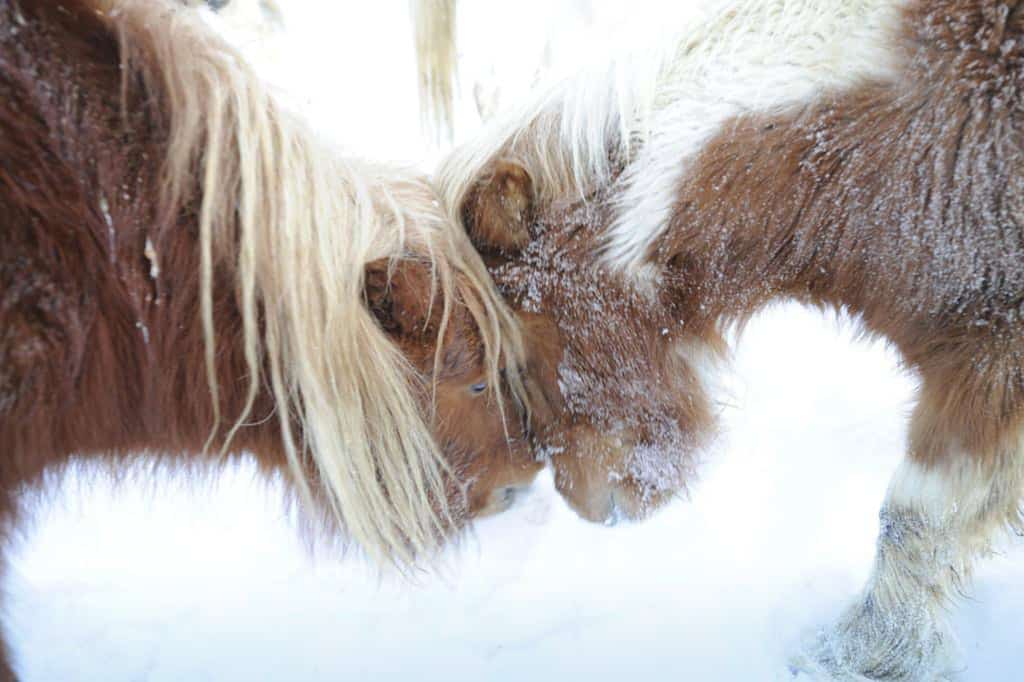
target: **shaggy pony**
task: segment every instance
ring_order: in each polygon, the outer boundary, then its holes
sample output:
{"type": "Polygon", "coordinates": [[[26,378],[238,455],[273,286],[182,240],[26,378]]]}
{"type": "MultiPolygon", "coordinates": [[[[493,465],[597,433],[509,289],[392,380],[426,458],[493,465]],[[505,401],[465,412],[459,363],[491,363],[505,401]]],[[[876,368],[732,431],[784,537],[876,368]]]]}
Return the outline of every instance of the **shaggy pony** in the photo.
{"type": "Polygon", "coordinates": [[[528,378],[545,401],[532,422],[539,450],[550,455],[559,489],[583,516],[596,520],[644,516],[681,488],[714,424],[710,382],[724,347],[722,330],[781,298],[843,310],[895,346],[922,381],[905,461],[893,480],[882,513],[875,571],[863,595],[834,627],[811,638],[793,668],[827,679],[933,680],[955,672],[947,603],[969,577],[971,564],[1001,528],[1021,528],[1019,505],[1024,489],[1024,208],[1024,2],[997,0],[736,0],[694,25],[662,51],[638,52],[552,90],[450,157],[440,172],[442,188],[525,327],[528,378]]]}
{"type": "MultiPolygon", "coordinates": [[[[250,451],[266,473],[286,479],[312,519],[346,536],[378,561],[407,566],[430,555],[471,516],[501,509],[538,468],[524,447],[517,411],[523,394],[514,370],[504,382],[501,371],[520,362],[519,332],[464,233],[445,215],[428,181],[412,173],[341,158],[272,98],[240,58],[183,4],[152,0],[80,0],[57,3],[0,0],[0,347],[0,517],[13,525],[18,493],[70,459],[97,459],[114,466],[142,452],[176,464],[204,461],[217,464],[250,451]]],[[[7,660],[0,660],[3,679],[14,677],[7,660]]]]}

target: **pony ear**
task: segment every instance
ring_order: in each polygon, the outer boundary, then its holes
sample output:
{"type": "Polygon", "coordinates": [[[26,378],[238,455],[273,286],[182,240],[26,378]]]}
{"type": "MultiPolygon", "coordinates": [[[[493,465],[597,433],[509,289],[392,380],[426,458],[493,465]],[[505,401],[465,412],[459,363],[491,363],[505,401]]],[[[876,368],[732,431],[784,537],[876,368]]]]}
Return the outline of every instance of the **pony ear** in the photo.
{"type": "Polygon", "coordinates": [[[481,252],[515,253],[523,248],[530,240],[530,227],[533,217],[534,200],[533,181],[526,169],[517,163],[506,161],[499,161],[494,164],[490,172],[475,185],[462,208],[462,217],[472,243],[481,252]]]}
{"type": "Polygon", "coordinates": [[[414,260],[379,259],[371,262],[365,267],[364,294],[368,307],[386,332],[409,337],[421,337],[436,331],[436,327],[428,317],[440,317],[441,301],[430,301],[435,289],[430,265],[414,260]]]}

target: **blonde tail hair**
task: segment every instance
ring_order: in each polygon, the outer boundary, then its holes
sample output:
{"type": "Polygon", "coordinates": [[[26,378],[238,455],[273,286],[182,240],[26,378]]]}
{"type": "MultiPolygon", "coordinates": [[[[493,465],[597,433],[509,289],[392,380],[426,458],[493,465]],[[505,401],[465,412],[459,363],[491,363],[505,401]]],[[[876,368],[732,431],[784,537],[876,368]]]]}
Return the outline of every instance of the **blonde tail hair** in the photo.
{"type": "Polygon", "coordinates": [[[456,24],[456,0],[409,0],[414,32],[421,116],[424,132],[437,140],[449,141],[453,138],[455,85],[457,76],[456,24]]]}

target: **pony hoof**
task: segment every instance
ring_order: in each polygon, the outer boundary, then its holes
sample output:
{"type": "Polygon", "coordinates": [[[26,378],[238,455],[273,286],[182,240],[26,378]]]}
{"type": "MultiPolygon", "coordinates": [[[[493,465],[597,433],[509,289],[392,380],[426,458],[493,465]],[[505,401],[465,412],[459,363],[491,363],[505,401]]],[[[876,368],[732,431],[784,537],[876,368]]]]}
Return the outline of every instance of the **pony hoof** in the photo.
{"type": "Polygon", "coordinates": [[[807,646],[802,651],[790,657],[787,667],[792,678],[801,682],[809,682],[858,681],[871,679],[858,675],[854,676],[831,664],[828,658],[819,656],[817,652],[811,652],[807,646]]]}
{"type": "Polygon", "coordinates": [[[869,642],[859,639],[851,639],[839,630],[820,629],[805,636],[801,650],[789,658],[787,666],[792,679],[803,681],[830,682],[959,682],[961,669],[955,668],[954,661],[957,657],[949,643],[949,638],[934,638],[927,644],[916,648],[918,654],[927,649],[926,655],[913,657],[905,661],[896,660],[871,646],[869,642]]]}

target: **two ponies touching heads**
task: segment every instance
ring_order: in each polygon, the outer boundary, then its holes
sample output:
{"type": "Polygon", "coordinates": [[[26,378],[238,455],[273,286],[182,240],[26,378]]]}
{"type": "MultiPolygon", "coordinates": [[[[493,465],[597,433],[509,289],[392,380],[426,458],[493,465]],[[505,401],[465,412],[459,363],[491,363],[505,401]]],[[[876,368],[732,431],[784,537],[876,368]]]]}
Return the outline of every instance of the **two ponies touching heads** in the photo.
{"type": "Polygon", "coordinates": [[[284,481],[315,529],[343,534],[380,562],[408,566],[427,558],[473,516],[501,511],[540,467],[526,447],[520,414],[524,392],[514,372],[503,380],[504,368],[521,365],[519,331],[462,229],[446,215],[429,181],[417,174],[342,157],[271,96],[237,53],[211,31],[194,10],[175,2],[122,0],[2,1],[0,5],[0,318],[0,509],[5,529],[16,523],[19,493],[69,461],[94,461],[113,468],[146,455],[172,467],[225,463],[250,454],[266,474],[284,481]]]}
{"type": "MultiPolygon", "coordinates": [[[[548,459],[559,490],[583,517],[596,521],[644,517],[684,489],[715,427],[714,370],[726,353],[724,331],[780,297],[841,309],[895,346],[922,380],[906,456],[884,503],[875,568],[867,587],[836,624],[809,637],[792,668],[820,679],[940,680],[956,669],[947,605],[1000,528],[1021,528],[1024,408],[1024,186],[1020,174],[1024,96],[1024,3],[992,0],[738,0],[688,27],[661,51],[631,54],[554,88],[450,155],[432,182],[406,171],[342,158],[271,97],[241,59],[183,5],[153,0],[0,1],[0,443],[0,509],[7,530],[16,522],[19,492],[71,460],[116,466],[145,454],[174,466],[220,465],[249,452],[267,474],[285,480],[315,525],[344,534],[381,561],[408,565],[430,554],[474,515],[499,511],[548,459]]],[[[427,79],[424,91],[447,98],[448,86],[427,79]]],[[[0,677],[14,679],[9,656],[3,656],[0,677]]],[[[426,71],[443,73],[452,52],[426,71]]]]}
{"type": "Polygon", "coordinates": [[[1024,61],[1024,3],[1013,0],[737,0],[710,12],[659,51],[635,52],[551,89],[452,154],[439,171],[438,182],[449,208],[458,215],[522,326],[534,450],[551,458],[557,487],[582,517],[597,521],[644,517],[684,488],[715,426],[714,369],[725,355],[724,333],[775,300],[785,299],[848,313],[869,334],[889,341],[920,381],[905,458],[891,483],[881,514],[874,569],[864,591],[833,625],[810,633],[791,662],[792,672],[823,680],[950,680],[958,671],[955,639],[948,623],[952,600],[968,583],[972,565],[1004,530],[1022,531],[1021,501],[1024,496],[1024,61]]]}

